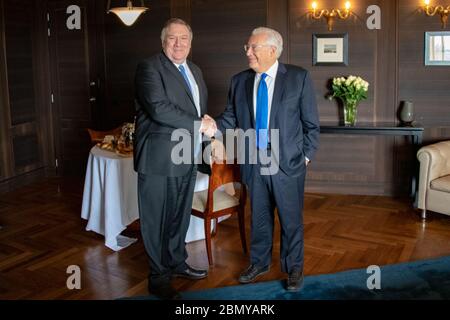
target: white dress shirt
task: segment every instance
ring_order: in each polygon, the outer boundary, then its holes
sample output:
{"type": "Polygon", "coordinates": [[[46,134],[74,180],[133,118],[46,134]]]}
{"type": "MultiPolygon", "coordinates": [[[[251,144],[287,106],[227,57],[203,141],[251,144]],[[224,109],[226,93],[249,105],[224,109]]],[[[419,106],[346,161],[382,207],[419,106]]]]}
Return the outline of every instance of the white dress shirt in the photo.
{"type": "MultiPolygon", "coordinates": [[[[192,73],[190,69],[185,60],[185,62],[181,64],[184,68],[189,79],[190,84],[192,89],[192,93],[198,116],[200,117],[201,115],[200,103],[199,88],[192,73]]],[[[179,71],[179,68],[180,64],[178,64],[174,63],[174,64],[179,71]]]]}
{"type": "MultiPolygon", "coordinates": [[[[267,128],[269,128],[270,122],[270,117],[271,109],[276,78],[277,73],[279,64],[278,60],[265,72],[268,75],[265,79],[268,89],[268,119],[267,128]]],[[[259,84],[261,77],[261,73],[257,73],[255,77],[254,83],[253,96],[253,106],[254,110],[255,120],[256,121],[257,98],[257,92],[259,84]]],[[[306,156],[305,158],[307,163],[310,161],[306,156]]]]}
{"type": "MultiPolygon", "coordinates": [[[[197,110],[197,115],[201,118],[200,97],[199,92],[199,88],[191,71],[189,67],[185,60],[185,62],[181,64],[184,68],[192,89],[192,94],[194,101],[195,106],[197,110]]],[[[196,133],[194,137],[194,157],[197,158],[202,155],[201,154],[201,147],[203,138],[203,134],[198,134],[196,133]]],[[[178,64],[174,63],[174,64],[181,74],[181,72],[179,69],[180,64],[178,64]]],[[[184,78],[182,74],[183,80],[184,78]]],[[[196,161],[199,159],[195,160],[196,161]]]]}

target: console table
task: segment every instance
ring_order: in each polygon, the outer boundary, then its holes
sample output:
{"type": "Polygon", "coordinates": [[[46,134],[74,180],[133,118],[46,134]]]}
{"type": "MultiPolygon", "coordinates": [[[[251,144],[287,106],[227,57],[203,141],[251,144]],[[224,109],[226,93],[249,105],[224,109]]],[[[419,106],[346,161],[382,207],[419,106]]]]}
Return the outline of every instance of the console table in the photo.
{"type": "MultiPolygon", "coordinates": [[[[320,132],[326,134],[340,134],[363,135],[376,135],[399,136],[410,136],[412,139],[412,143],[414,147],[414,152],[417,152],[422,143],[422,138],[424,129],[422,125],[418,123],[414,123],[409,126],[405,126],[399,125],[393,122],[358,123],[354,126],[345,126],[335,122],[322,122],[320,126],[320,132]]],[[[411,195],[415,200],[417,191],[419,172],[419,167],[417,159],[415,157],[414,168],[415,173],[412,177],[411,195]]]]}

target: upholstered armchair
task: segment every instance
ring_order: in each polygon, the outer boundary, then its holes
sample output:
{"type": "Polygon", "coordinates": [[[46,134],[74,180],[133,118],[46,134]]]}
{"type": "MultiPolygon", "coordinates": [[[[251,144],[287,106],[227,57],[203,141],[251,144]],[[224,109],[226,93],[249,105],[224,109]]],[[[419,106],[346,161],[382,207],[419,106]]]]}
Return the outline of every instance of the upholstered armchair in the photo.
{"type": "Polygon", "coordinates": [[[450,141],[444,141],[423,147],[418,151],[417,156],[420,163],[419,192],[418,190],[418,208],[422,209],[422,218],[425,219],[427,210],[450,215],[450,141]]]}

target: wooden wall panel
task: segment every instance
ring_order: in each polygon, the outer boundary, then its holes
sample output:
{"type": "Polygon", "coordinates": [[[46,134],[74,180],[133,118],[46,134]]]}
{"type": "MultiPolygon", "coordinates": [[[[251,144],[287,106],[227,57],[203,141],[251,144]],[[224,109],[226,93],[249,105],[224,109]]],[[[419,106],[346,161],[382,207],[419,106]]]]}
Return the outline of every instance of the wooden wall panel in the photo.
{"type": "Polygon", "coordinates": [[[48,41],[47,26],[47,15],[43,9],[43,2],[34,0],[33,9],[34,24],[33,33],[34,52],[33,54],[34,64],[34,74],[37,114],[37,124],[36,131],[40,145],[40,156],[47,175],[55,175],[55,157],[54,152],[55,150],[52,119],[53,117],[51,105],[51,91],[49,79],[49,53],[47,39],[48,41]]]}
{"type": "MultiPolygon", "coordinates": [[[[359,122],[395,121],[396,56],[395,45],[395,2],[389,1],[366,1],[352,2],[353,17],[346,20],[337,19],[331,32],[327,30],[325,19],[313,20],[307,15],[312,1],[289,1],[290,23],[289,33],[290,45],[290,63],[301,66],[310,71],[314,82],[321,123],[340,121],[342,114],[341,105],[337,100],[330,101],[325,98],[331,91],[330,81],[333,77],[353,75],[361,76],[370,83],[368,98],[359,104],[357,118],[359,122]],[[348,33],[348,66],[313,66],[313,34],[348,33]],[[366,28],[366,7],[374,4],[379,5],[382,10],[382,29],[378,31],[366,28]]],[[[394,146],[395,142],[394,138],[363,136],[331,135],[322,134],[321,145],[316,158],[309,169],[307,177],[307,190],[319,192],[368,194],[385,194],[393,191],[394,146]]],[[[321,7],[333,8],[342,3],[331,1],[320,1],[321,7]]]]}
{"type": "Polygon", "coordinates": [[[91,143],[86,128],[91,127],[94,121],[92,109],[97,108],[96,96],[92,93],[90,83],[96,79],[95,60],[91,58],[95,47],[91,47],[95,33],[95,25],[90,21],[95,21],[93,16],[94,2],[86,0],[50,0],[47,7],[49,20],[50,35],[48,39],[48,45],[50,64],[51,91],[54,98],[51,104],[53,116],[53,130],[55,145],[55,160],[58,164],[57,172],[61,175],[66,175],[84,176],[91,143]],[[67,7],[71,5],[77,5],[80,9],[80,29],[68,29],[67,24],[67,7]],[[71,140],[78,138],[76,144],[71,144],[71,140]],[[69,145],[71,145],[70,151],[67,151],[69,145]]]}
{"type": "Polygon", "coordinates": [[[278,60],[284,63],[288,63],[290,60],[289,52],[290,54],[290,37],[289,28],[290,24],[289,5],[289,0],[267,0],[267,26],[276,30],[280,33],[283,38],[283,52],[278,60]]]}
{"type": "Polygon", "coordinates": [[[170,0],[170,17],[179,18],[185,21],[190,24],[191,20],[191,0],[170,0]]]}
{"type": "Polygon", "coordinates": [[[160,36],[161,30],[166,20],[170,19],[170,2],[165,0],[146,2],[147,6],[151,9],[141,16],[137,22],[131,27],[126,27],[114,14],[109,14],[104,17],[104,57],[106,84],[105,108],[102,115],[103,129],[108,129],[113,128],[127,121],[133,121],[134,113],[134,77],[137,65],[142,60],[162,50],[160,36]]]}
{"type": "MultiPolygon", "coordinates": [[[[4,49],[0,51],[0,180],[4,180],[11,175],[12,168],[12,164],[9,140],[9,133],[10,113],[8,95],[8,87],[6,65],[6,53],[4,49]]],[[[0,41],[2,45],[2,48],[5,48],[4,15],[4,1],[0,1],[0,41]]]]}
{"type": "MultiPolygon", "coordinates": [[[[416,120],[424,125],[425,129],[424,136],[424,144],[450,139],[450,66],[432,67],[424,65],[424,40],[426,31],[442,31],[439,17],[427,17],[418,7],[418,3],[414,1],[398,0],[398,16],[397,20],[398,26],[398,101],[407,100],[414,102],[415,116],[416,120]]],[[[398,176],[400,181],[404,181],[404,176],[412,170],[412,163],[408,155],[416,151],[406,147],[408,142],[396,140],[396,153],[398,160],[398,176]]],[[[445,31],[450,31],[449,25],[445,31]]]]}
{"type": "MultiPolygon", "coordinates": [[[[436,132],[429,129],[437,126],[444,127],[450,127],[450,66],[424,66],[424,40],[426,31],[443,31],[441,25],[439,16],[429,17],[418,10],[416,1],[399,0],[399,16],[398,20],[399,26],[399,96],[400,100],[411,100],[414,104],[416,119],[426,127],[426,139],[450,138],[448,134],[435,136],[436,132]]],[[[445,31],[450,31],[449,25],[445,31]]]]}
{"type": "Polygon", "coordinates": [[[240,0],[218,1],[191,0],[191,24],[194,34],[192,54],[192,60],[201,68],[208,87],[209,96],[208,101],[208,112],[212,115],[218,115],[224,110],[231,76],[248,68],[247,59],[243,48],[252,30],[256,27],[266,25],[267,9],[267,2],[263,0],[238,1],[240,0]]]}
{"type": "Polygon", "coordinates": [[[31,135],[23,136],[17,136],[13,138],[13,148],[15,160],[15,166],[16,170],[20,170],[24,167],[32,166],[34,164],[39,161],[39,156],[40,152],[39,151],[37,137],[35,133],[31,135]]]}
{"type": "Polygon", "coordinates": [[[36,45],[34,34],[36,23],[34,16],[34,0],[21,0],[19,1],[4,1],[4,21],[6,70],[8,90],[6,100],[9,107],[9,117],[7,125],[9,132],[7,141],[10,146],[11,174],[16,175],[31,171],[44,166],[42,158],[43,142],[39,133],[42,124],[39,116],[40,110],[37,97],[38,93],[36,73],[37,64],[36,45]]]}
{"type": "Polygon", "coordinates": [[[32,1],[16,1],[13,3],[10,1],[6,1],[5,6],[6,13],[5,18],[6,48],[6,54],[8,73],[9,101],[11,120],[11,125],[15,125],[35,121],[36,117],[36,102],[34,88],[33,59],[32,38],[32,30],[33,26],[32,13],[32,1]]]}
{"type": "Polygon", "coordinates": [[[8,90],[10,114],[10,126],[12,126],[35,121],[36,115],[34,85],[32,38],[32,7],[30,7],[31,1],[19,1],[17,2],[5,1],[5,36],[6,44],[5,48],[7,64],[8,90]]]}
{"type": "MultiPolygon", "coordinates": [[[[377,57],[377,41],[376,32],[370,31],[359,21],[349,20],[336,22],[332,32],[327,32],[327,26],[324,19],[318,20],[311,20],[304,17],[310,6],[310,1],[290,1],[291,24],[290,27],[290,63],[301,66],[310,71],[315,85],[317,99],[321,121],[334,121],[339,119],[339,108],[336,101],[329,101],[324,98],[330,91],[329,80],[335,76],[346,76],[351,74],[360,76],[367,80],[370,84],[369,93],[369,99],[362,102],[358,110],[358,121],[372,121],[376,112],[374,108],[374,85],[376,77],[377,57]],[[313,44],[312,38],[315,33],[319,34],[336,33],[348,33],[349,49],[349,65],[336,67],[332,66],[312,66],[313,44]]],[[[359,1],[360,6],[354,8],[355,12],[362,16],[365,9],[364,3],[371,3],[374,1],[359,1]]],[[[331,1],[322,3],[332,5],[337,3],[331,1]]]]}
{"type": "MultiPolygon", "coordinates": [[[[330,92],[329,81],[333,76],[355,74],[370,82],[369,99],[361,103],[358,112],[358,121],[397,121],[398,108],[402,100],[414,101],[416,120],[425,125],[424,142],[429,143],[450,138],[450,67],[425,67],[423,63],[424,31],[442,31],[439,17],[427,17],[417,8],[423,1],[397,0],[371,0],[351,1],[355,16],[346,21],[337,20],[332,33],[349,33],[349,67],[312,67],[312,34],[317,33],[329,33],[324,20],[312,20],[306,15],[313,0],[214,0],[165,0],[145,1],[150,9],[133,27],[125,27],[115,16],[105,14],[106,0],[100,0],[96,6],[97,25],[89,27],[98,31],[95,42],[100,83],[96,123],[97,128],[109,129],[125,121],[131,121],[134,114],[134,86],[133,81],[136,65],[140,60],[161,50],[160,31],[168,17],[180,17],[191,23],[194,35],[191,59],[201,67],[209,90],[209,114],[218,115],[224,108],[231,75],[249,67],[242,47],[253,28],[266,25],[277,29],[283,36],[285,44],[281,61],[298,65],[310,70],[316,90],[321,123],[340,119],[340,108],[336,101],[328,101],[323,97],[330,92]],[[368,30],[366,26],[366,8],[373,3],[381,7],[382,30],[368,30]]],[[[375,194],[407,194],[415,151],[406,138],[356,136],[322,135],[320,151],[308,171],[307,190],[321,192],[375,194]]],[[[1,124],[10,125],[9,119],[27,124],[19,130],[0,128],[0,147],[3,152],[1,158],[0,177],[11,176],[14,166],[8,157],[14,154],[11,139],[36,133],[39,141],[47,138],[45,119],[52,116],[44,107],[48,104],[40,92],[45,91],[45,86],[39,87],[29,99],[34,99],[35,111],[30,106],[30,100],[22,105],[18,101],[10,117],[8,93],[17,98],[21,92],[30,92],[30,84],[7,87],[6,50],[4,54],[2,88],[4,92],[0,105],[1,124]],[[34,119],[37,125],[30,125],[29,119],[34,119]]],[[[10,54],[7,61],[18,70],[14,75],[8,74],[12,81],[22,78],[25,73],[20,69],[27,65],[23,59],[29,59],[29,52],[22,50],[20,55],[10,54]]],[[[34,77],[45,83],[45,67],[39,63],[37,69],[33,69],[34,77]]],[[[324,0],[318,3],[328,8],[342,5],[344,1],[324,0]]],[[[44,159],[52,159],[51,146],[39,155],[44,159]]],[[[23,22],[23,17],[15,20],[17,13],[12,13],[11,24],[23,22]]],[[[67,141],[67,151],[79,139],[73,133],[74,141],[67,141]]],[[[39,38],[40,51],[45,51],[45,41],[39,38]]],[[[24,9],[19,5],[10,7],[11,12],[24,9]]]]}
{"type": "Polygon", "coordinates": [[[45,170],[48,165],[50,150],[52,150],[52,142],[49,136],[51,115],[50,110],[46,105],[46,96],[49,90],[45,90],[48,76],[48,70],[42,58],[49,48],[39,35],[45,30],[46,38],[46,20],[41,1],[31,0],[0,0],[0,36],[2,47],[0,54],[0,181],[0,192],[7,191],[37,179],[45,175],[45,170]]]}

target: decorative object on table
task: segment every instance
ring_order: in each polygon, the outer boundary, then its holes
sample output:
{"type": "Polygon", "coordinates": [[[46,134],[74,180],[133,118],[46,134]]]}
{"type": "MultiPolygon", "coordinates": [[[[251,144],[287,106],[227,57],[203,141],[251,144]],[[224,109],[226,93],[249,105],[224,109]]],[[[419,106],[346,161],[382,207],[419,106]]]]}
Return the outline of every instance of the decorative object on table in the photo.
{"type": "Polygon", "coordinates": [[[125,123],[122,127],[122,136],[124,139],[125,145],[128,146],[133,146],[135,133],[135,127],[134,123],[125,123]]]}
{"type": "Polygon", "coordinates": [[[424,64],[427,66],[446,66],[450,65],[450,31],[444,32],[425,32],[425,52],[424,57],[425,59],[424,64]]]}
{"type": "Polygon", "coordinates": [[[103,139],[103,141],[98,143],[97,144],[98,147],[104,150],[110,151],[114,152],[115,150],[116,143],[115,140],[115,136],[113,135],[106,135],[103,139]]]}
{"type": "Polygon", "coordinates": [[[411,125],[411,124],[414,120],[414,107],[412,102],[410,101],[403,101],[401,104],[400,112],[399,113],[400,119],[403,125],[411,125]]]}
{"type": "Polygon", "coordinates": [[[97,143],[97,146],[102,149],[113,152],[121,156],[129,157],[133,155],[133,148],[135,129],[134,123],[124,123],[121,127],[120,133],[113,135],[106,135],[101,142],[97,143]]]}
{"type": "Polygon", "coordinates": [[[122,127],[122,134],[118,137],[117,142],[117,144],[115,148],[117,154],[121,156],[124,156],[129,157],[133,155],[134,132],[135,130],[134,123],[124,123],[122,127]]]}
{"type": "Polygon", "coordinates": [[[348,36],[347,32],[342,34],[313,34],[313,66],[348,66],[348,36]]]}
{"type": "Polygon", "coordinates": [[[113,144],[115,139],[115,136],[113,135],[106,135],[103,140],[102,142],[104,143],[113,144]]]}
{"type": "Polygon", "coordinates": [[[356,122],[357,113],[357,109],[358,103],[362,100],[367,98],[369,83],[358,76],[349,75],[347,78],[343,77],[339,77],[333,78],[332,89],[333,93],[329,97],[330,100],[335,97],[340,99],[342,101],[343,105],[344,122],[345,126],[354,126],[356,122]]]}

